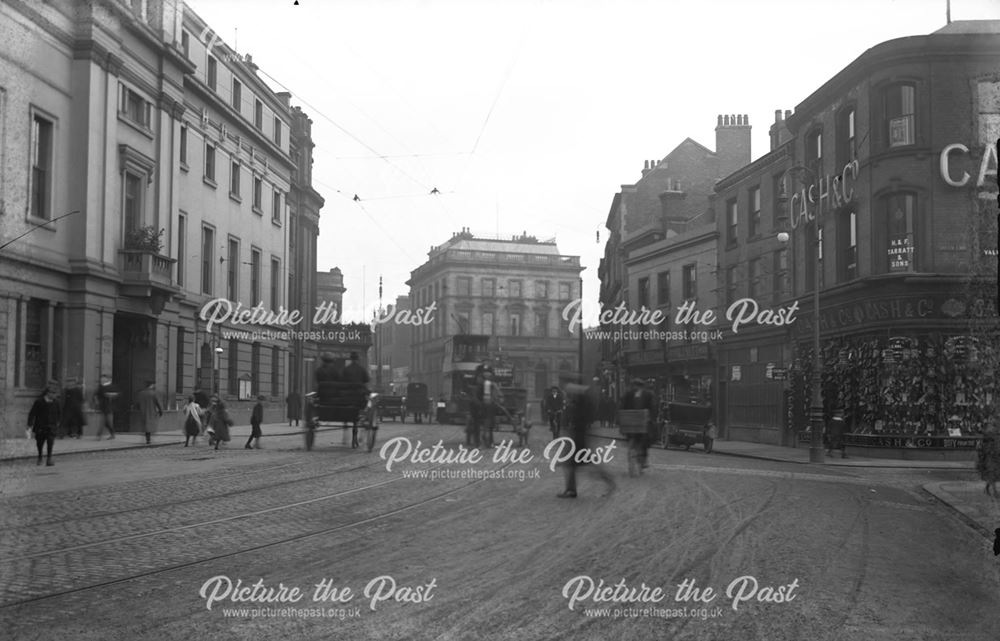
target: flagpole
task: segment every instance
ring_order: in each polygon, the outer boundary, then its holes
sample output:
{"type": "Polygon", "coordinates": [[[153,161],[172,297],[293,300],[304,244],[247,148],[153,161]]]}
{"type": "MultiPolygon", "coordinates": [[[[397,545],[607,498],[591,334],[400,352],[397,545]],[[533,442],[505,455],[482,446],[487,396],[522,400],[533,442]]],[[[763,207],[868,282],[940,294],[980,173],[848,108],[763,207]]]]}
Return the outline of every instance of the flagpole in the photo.
{"type": "Polygon", "coordinates": [[[951,24],[951,21],[950,0],[946,0],[946,16],[947,24],[951,24]]]}

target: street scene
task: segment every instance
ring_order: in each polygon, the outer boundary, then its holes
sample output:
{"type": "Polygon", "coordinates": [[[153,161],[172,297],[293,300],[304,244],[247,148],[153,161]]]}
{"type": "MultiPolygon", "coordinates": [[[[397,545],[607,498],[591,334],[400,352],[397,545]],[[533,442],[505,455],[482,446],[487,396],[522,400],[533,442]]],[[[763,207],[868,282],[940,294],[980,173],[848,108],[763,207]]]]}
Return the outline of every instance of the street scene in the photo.
{"type": "Polygon", "coordinates": [[[0,627],[10,639],[674,640],[995,640],[1000,626],[1000,235],[1000,4],[995,0],[756,1],[356,0],[10,0],[0,3],[0,627]]]}
{"type": "MultiPolygon", "coordinates": [[[[990,639],[997,621],[997,574],[988,539],[957,511],[971,503],[948,505],[926,489],[980,487],[970,470],[953,467],[812,466],[763,458],[764,449],[741,456],[704,452],[654,448],[642,478],[629,477],[618,445],[607,464],[614,486],[581,469],[577,502],[557,500],[563,471],[552,471],[543,453],[551,435],[533,434],[528,463],[494,463],[492,454],[477,464],[396,462],[386,471],[389,456],[351,450],[337,428],[319,432],[312,452],[304,450],[302,435],[284,425],[268,425],[260,450],[213,449],[201,442],[185,449],[181,434],[161,434],[162,443],[95,451],[96,442],[79,444],[88,450],[59,457],[59,465],[29,479],[30,458],[5,462],[3,483],[3,590],[0,606],[5,628],[16,639],[74,638],[363,639],[662,639],[990,639]],[[294,601],[278,590],[298,588],[303,596],[294,601]],[[483,475],[446,478],[445,472],[483,475]],[[414,476],[437,471],[442,478],[414,476]]],[[[458,452],[464,440],[463,427],[389,423],[379,431],[379,445],[401,438],[458,452]]]]}

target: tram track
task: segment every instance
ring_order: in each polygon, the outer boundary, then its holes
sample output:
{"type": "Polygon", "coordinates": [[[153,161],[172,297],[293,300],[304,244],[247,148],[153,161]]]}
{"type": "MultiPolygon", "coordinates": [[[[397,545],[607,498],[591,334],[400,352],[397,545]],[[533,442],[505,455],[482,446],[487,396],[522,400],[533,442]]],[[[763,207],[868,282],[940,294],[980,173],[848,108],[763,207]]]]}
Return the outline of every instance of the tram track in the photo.
{"type": "MultiPolygon", "coordinates": [[[[371,524],[424,506],[461,492],[484,482],[488,478],[482,477],[389,510],[354,520],[310,531],[297,533],[277,539],[186,561],[169,563],[146,571],[136,572],[120,577],[15,600],[0,601],[0,611],[63,596],[119,585],[139,579],[197,566],[315,538],[371,524]]],[[[399,474],[393,478],[318,497],[261,510],[250,511],[220,519],[213,519],[181,526],[166,528],[121,538],[118,542],[135,541],[160,536],[192,532],[198,529],[277,513],[387,486],[402,480],[408,480],[407,475],[399,474]]],[[[94,548],[114,542],[106,540],[98,542],[25,556],[0,560],[0,574],[10,577],[9,567],[13,561],[26,562],[34,568],[37,559],[62,555],[85,555],[94,548]]],[[[506,463],[496,469],[503,470],[514,464],[506,463]]],[[[443,464],[427,469],[431,471],[442,468],[443,464]]]]}

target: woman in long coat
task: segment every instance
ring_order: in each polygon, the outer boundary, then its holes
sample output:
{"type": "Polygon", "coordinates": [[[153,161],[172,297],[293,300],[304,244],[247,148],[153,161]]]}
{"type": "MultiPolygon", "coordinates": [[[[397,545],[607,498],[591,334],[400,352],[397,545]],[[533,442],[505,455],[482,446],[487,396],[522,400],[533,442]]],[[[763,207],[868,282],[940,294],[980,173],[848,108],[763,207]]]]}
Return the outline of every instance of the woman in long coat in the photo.
{"type": "Polygon", "coordinates": [[[218,449],[221,442],[227,442],[231,441],[230,428],[232,421],[226,409],[224,402],[216,396],[212,396],[211,404],[208,416],[206,422],[208,426],[207,430],[211,432],[209,444],[214,444],[216,450],[218,449]]]}
{"type": "Polygon", "coordinates": [[[158,430],[158,421],[163,413],[155,391],[155,383],[152,381],[147,381],[146,386],[137,396],[137,400],[139,407],[139,419],[142,433],[144,431],[147,445],[151,442],[151,434],[158,430]]]}

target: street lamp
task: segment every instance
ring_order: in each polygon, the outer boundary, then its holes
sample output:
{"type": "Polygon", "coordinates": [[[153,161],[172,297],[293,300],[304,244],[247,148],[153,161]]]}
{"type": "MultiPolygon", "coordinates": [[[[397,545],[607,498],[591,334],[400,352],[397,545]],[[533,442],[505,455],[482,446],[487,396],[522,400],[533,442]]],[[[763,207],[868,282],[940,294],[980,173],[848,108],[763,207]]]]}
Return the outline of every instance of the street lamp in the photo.
{"type": "MultiPolygon", "coordinates": [[[[811,402],[809,413],[810,435],[809,458],[810,463],[821,463],[825,461],[822,437],[824,426],[823,416],[824,412],[821,391],[823,362],[820,350],[820,327],[819,323],[820,303],[820,274],[821,266],[817,260],[820,255],[822,238],[819,223],[822,199],[814,215],[815,227],[815,241],[817,264],[813,271],[813,314],[811,402]]],[[[786,169],[785,174],[795,171],[808,174],[811,178],[811,184],[816,183],[816,174],[811,170],[799,164],[786,169]]],[[[783,243],[790,241],[790,233],[781,231],[776,238],[783,243]]],[[[793,198],[789,202],[789,221],[795,214],[792,209],[793,198]]],[[[806,201],[802,203],[803,208],[807,207],[806,201]]],[[[811,191],[806,189],[804,193],[811,191]]]]}
{"type": "Polygon", "coordinates": [[[216,343],[214,350],[213,376],[213,392],[216,396],[220,393],[219,386],[219,375],[221,355],[224,351],[222,347],[218,345],[217,338],[213,335],[213,343],[216,343]]]}

